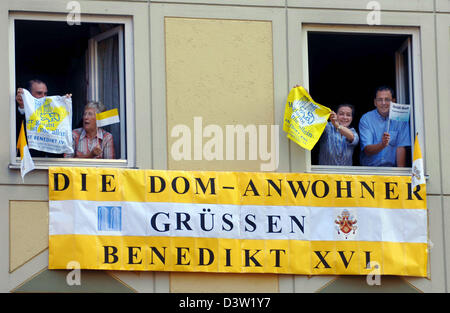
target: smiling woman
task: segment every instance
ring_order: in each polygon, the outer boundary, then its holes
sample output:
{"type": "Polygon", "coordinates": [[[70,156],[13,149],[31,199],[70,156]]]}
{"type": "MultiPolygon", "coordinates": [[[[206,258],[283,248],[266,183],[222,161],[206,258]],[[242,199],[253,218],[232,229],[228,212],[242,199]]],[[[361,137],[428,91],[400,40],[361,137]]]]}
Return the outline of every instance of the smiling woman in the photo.
{"type": "Polygon", "coordinates": [[[338,106],[337,113],[332,112],[330,116],[330,121],[325,128],[325,130],[319,141],[320,145],[319,164],[322,165],[332,165],[351,166],[352,164],[353,152],[359,141],[359,136],[354,128],[349,128],[354,116],[354,107],[349,104],[342,104],[338,106]]]}

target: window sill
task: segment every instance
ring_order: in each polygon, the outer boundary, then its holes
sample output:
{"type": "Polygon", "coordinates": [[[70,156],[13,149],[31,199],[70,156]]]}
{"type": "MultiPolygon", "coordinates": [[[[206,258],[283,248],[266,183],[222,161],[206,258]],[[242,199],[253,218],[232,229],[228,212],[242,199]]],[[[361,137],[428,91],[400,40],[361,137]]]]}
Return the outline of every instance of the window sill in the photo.
{"type": "Polygon", "coordinates": [[[364,175],[370,175],[393,176],[411,176],[411,167],[400,168],[394,167],[379,167],[357,166],[338,166],[316,165],[312,165],[309,172],[313,173],[336,174],[364,175]]]}
{"type": "MultiPolygon", "coordinates": [[[[129,165],[129,161],[125,160],[104,160],[88,159],[64,158],[33,158],[35,165],[35,169],[40,170],[48,170],[49,167],[94,167],[117,168],[135,168],[129,165]]],[[[11,162],[8,166],[9,169],[20,169],[20,159],[16,158],[15,162],[11,162]]]]}

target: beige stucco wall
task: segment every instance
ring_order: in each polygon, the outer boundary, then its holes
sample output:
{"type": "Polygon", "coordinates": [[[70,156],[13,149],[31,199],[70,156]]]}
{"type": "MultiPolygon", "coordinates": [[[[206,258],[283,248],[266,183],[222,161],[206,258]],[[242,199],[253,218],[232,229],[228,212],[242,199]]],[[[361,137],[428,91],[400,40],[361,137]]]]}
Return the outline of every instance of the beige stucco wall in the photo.
{"type": "MultiPolygon", "coordinates": [[[[212,19],[166,18],[165,23],[167,104],[168,150],[168,169],[197,170],[212,170],[259,171],[259,162],[248,160],[226,160],[226,147],[225,143],[226,125],[246,125],[274,124],[272,38],[272,26],[270,21],[255,21],[212,19]],[[210,124],[217,125],[222,132],[220,137],[213,136],[221,140],[220,145],[223,150],[219,155],[223,160],[206,161],[203,152],[200,156],[201,160],[194,160],[195,154],[194,149],[198,149],[202,152],[210,137],[203,138],[203,146],[194,146],[194,136],[198,135],[203,137],[203,130],[210,124]],[[190,131],[191,139],[189,143],[192,148],[189,160],[174,160],[170,149],[180,137],[171,137],[172,129],[181,124],[186,125],[190,131]],[[194,118],[200,118],[202,123],[200,129],[201,133],[195,133],[194,118]]],[[[239,275],[176,273],[170,273],[170,287],[172,292],[244,292],[250,290],[257,292],[276,292],[278,288],[277,275],[239,275]]]]}
{"type": "Polygon", "coordinates": [[[272,25],[270,21],[256,21],[213,19],[166,18],[165,22],[167,105],[168,169],[215,170],[236,170],[259,171],[260,160],[249,160],[248,151],[246,160],[238,161],[236,151],[233,156],[233,160],[227,160],[226,151],[226,125],[256,125],[273,125],[274,119],[272,37],[272,25]],[[172,132],[180,124],[185,125],[189,128],[191,153],[188,155],[190,160],[175,160],[172,153],[173,145],[183,136],[172,132]],[[218,140],[210,152],[216,152],[219,159],[205,160],[204,148],[208,152],[208,142],[218,140]],[[216,132],[208,136],[205,132],[210,124],[216,125],[216,132]],[[195,136],[203,141],[198,145],[194,145],[195,136]],[[197,127],[194,127],[194,118],[198,118],[197,127]],[[196,153],[194,149],[199,149],[201,153],[196,153]]]}
{"type": "Polygon", "coordinates": [[[10,227],[10,273],[22,265],[43,251],[48,248],[48,201],[10,201],[10,219],[9,223],[10,227]]]}

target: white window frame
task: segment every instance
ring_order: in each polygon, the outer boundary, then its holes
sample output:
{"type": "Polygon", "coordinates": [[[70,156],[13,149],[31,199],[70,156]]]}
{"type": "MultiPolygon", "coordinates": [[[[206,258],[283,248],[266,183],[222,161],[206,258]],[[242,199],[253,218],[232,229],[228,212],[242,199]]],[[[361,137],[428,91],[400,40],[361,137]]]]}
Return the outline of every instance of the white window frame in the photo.
{"type": "MultiPolygon", "coordinates": [[[[72,166],[95,167],[106,167],[127,168],[136,166],[135,143],[136,142],[134,120],[135,112],[134,89],[134,64],[133,27],[131,18],[118,16],[98,15],[83,15],[81,19],[83,23],[110,23],[123,25],[124,39],[124,50],[126,58],[124,58],[124,78],[122,76],[125,95],[126,125],[126,159],[95,159],[33,158],[36,169],[47,169],[52,166],[72,166]]],[[[67,14],[42,13],[38,12],[10,12],[9,17],[9,50],[10,106],[10,161],[9,168],[14,169],[20,168],[20,157],[16,157],[16,140],[17,136],[16,129],[16,105],[15,97],[16,93],[15,52],[15,31],[14,26],[16,20],[39,21],[50,21],[67,22],[67,14]]]]}
{"type": "MultiPolygon", "coordinates": [[[[304,24],[302,28],[302,52],[304,85],[309,91],[308,40],[308,32],[328,32],[362,34],[380,34],[391,35],[393,34],[411,36],[412,60],[412,83],[409,85],[412,90],[412,98],[413,110],[411,114],[411,120],[414,121],[414,130],[419,133],[419,141],[424,148],[423,98],[422,93],[422,79],[421,66],[422,62],[421,57],[420,33],[419,28],[413,27],[386,27],[347,25],[328,25],[304,24]]],[[[411,175],[411,168],[385,167],[353,166],[312,165],[311,152],[306,150],[306,171],[312,173],[322,173],[349,174],[362,175],[366,174],[406,176],[411,175]]],[[[424,160],[426,158],[424,149],[422,149],[422,156],[424,160]]],[[[414,136],[412,135],[410,144],[414,145],[414,136]]]]}
{"type": "MultiPolygon", "coordinates": [[[[89,39],[88,44],[88,68],[89,78],[88,99],[99,101],[98,58],[98,43],[103,40],[111,37],[117,34],[118,38],[119,64],[119,84],[120,88],[119,99],[119,112],[125,112],[126,109],[125,104],[124,69],[125,54],[123,44],[123,26],[120,25],[101,33],[89,39]]],[[[120,156],[126,155],[126,146],[121,144],[120,156]]],[[[122,130],[120,139],[122,143],[126,142],[126,133],[122,130]]],[[[119,115],[121,125],[125,125],[124,113],[119,115]]]]}
{"type": "MultiPolygon", "coordinates": [[[[408,53],[407,57],[408,59],[408,64],[412,64],[412,60],[411,49],[412,47],[410,38],[407,39],[400,48],[396,51],[395,55],[396,63],[396,74],[399,79],[396,83],[396,87],[397,91],[396,98],[397,102],[404,104],[406,103],[404,99],[406,96],[406,91],[403,89],[405,84],[404,79],[404,74],[405,68],[400,64],[403,64],[404,58],[403,54],[406,50],[408,53]]],[[[408,81],[409,86],[412,86],[412,76],[409,74],[408,81]]],[[[412,89],[410,88],[408,95],[410,99],[413,99],[412,89]]],[[[411,72],[412,66],[409,66],[408,71],[411,72]]]]}

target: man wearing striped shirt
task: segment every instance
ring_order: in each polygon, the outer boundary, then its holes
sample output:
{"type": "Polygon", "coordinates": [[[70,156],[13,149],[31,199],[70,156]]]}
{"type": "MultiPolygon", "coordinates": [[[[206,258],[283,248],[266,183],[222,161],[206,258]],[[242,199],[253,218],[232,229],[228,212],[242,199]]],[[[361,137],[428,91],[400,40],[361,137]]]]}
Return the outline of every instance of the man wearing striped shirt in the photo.
{"type": "Polygon", "coordinates": [[[64,157],[69,158],[85,158],[108,159],[114,159],[115,157],[113,138],[112,134],[101,128],[97,128],[96,118],[96,114],[104,111],[104,105],[98,102],[90,102],[85,107],[83,117],[83,126],[84,127],[72,130],[73,142],[73,146],[74,154],[65,154],[64,157]]]}

